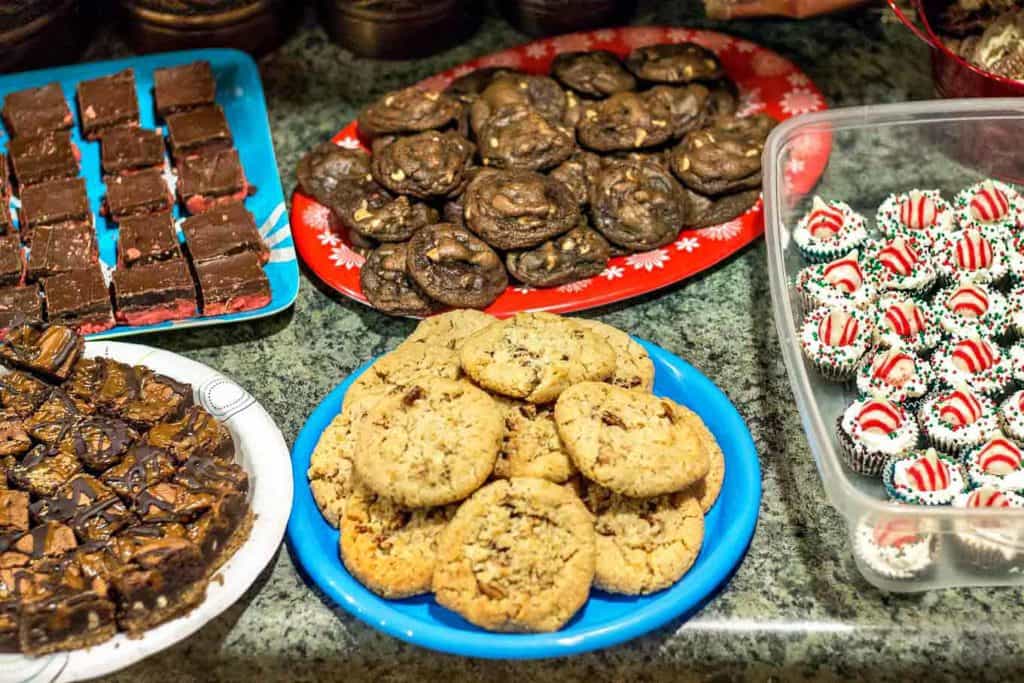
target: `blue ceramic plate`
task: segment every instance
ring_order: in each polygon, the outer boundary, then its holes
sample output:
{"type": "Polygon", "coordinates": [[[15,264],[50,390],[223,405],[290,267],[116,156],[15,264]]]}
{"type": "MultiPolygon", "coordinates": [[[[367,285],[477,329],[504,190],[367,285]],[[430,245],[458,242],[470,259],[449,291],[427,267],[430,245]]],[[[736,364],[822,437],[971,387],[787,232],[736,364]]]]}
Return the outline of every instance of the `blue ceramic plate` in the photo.
{"type": "Polygon", "coordinates": [[[560,632],[539,634],[501,634],[486,632],[436,604],[431,595],[402,600],[386,600],[373,594],[349,575],[338,557],[338,532],[324,520],[313,499],[305,477],[311,454],[323,430],[340,411],[345,390],[373,361],[361,366],[327,396],[308,419],[293,448],[294,503],[287,534],[292,549],[311,580],[336,603],[366,623],[397,638],[431,649],[467,656],[500,659],[523,659],[562,656],[603,648],[632,639],[677,618],[692,615],[725,583],[743,558],[755,529],[761,495],[760,468],[756,450],[747,426],[724,393],[692,366],[649,342],[638,340],[650,354],[656,369],[654,393],[674,399],[700,414],[722,447],[726,461],[726,475],[721,495],[705,519],[705,543],[695,565],[679,583],[659,593],[641,597],[612,595],[594,589],[585,607],[560,632]]]}
{"type": "MultiPolygon", "coordinates": [[[[108,75],[127,68],[134,68],[142,127],[157,128],[152,95],[154,69],[203,60],[211,62],[217,85],[216,101],[223,107],[248,180],[259,190],[245,201],[271,251],[271,261],[264,267],[271,286],[271,303],[259,309],[210,317],[198,317],[146,326],[119,326],[88,337],[94,340],[175,328],[210,325],[264,317],[281,311],[294,303],[298,290],[299,274],[269,127],[262,85],[256,64],[246,53],[228,49],[209,49],[166,53],[111,61],[89,63],[21,73],[0,77],[0,101],[8,93],[57,81],[77,121],[71,138],[81,151],[81,176],[85,178],[98,238],[101,265],[108,274],[116,264],[117,229],[115,224],[98,213],[105,193],[100,166],[100,144],[81,138],[75,90],[80,81],[108,75]]],[[[7,143],[6,139],[0,141],[0,151],[5,152],[7,143]]],[[[175,217],[182,217],[180,207],[175,206],[175,217]]],[[[12,209],[19,207],[17,200],[12,200],[12,209]]],[[[165,174],[172,183],[174,176],[169,172],[165,174]]]]}

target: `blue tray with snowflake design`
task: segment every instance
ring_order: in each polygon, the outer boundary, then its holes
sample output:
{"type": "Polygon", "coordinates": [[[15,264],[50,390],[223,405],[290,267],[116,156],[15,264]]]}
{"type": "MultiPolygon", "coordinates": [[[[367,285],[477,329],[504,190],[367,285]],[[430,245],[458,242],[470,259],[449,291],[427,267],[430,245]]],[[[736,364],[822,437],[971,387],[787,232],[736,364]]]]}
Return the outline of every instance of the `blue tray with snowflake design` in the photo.
{"type": "MultiPolygon", "coordinates": [[[[142,128],[160,128],[154,110],[152,92],[154,70],[201,60],[210,61],[216,80],[216,100],[224,110],[249,183],[257,188],[256,193],[245,200],[245,205],[253,214],[260,232],[271,251],[270,261],[265,267],[271,290],[271,302],[264,307],[248,311],[139,326],[120,325],[88,337],[94,339],[110,338],[177,328],[213,325],[265,317],[286,309],[296,300],[299,283],[299,271],[272,142],[262,84],[256,63],[246,53],[228,49],[207,49],[165,53],[117,60],[73,65],[0,77],[0,99],[12,92],[58,82],[77,121],[71,139],[81,152],[80,176],[85,179],[91,208],[94,215],[101,267],[108,278],[116,263],[117,225],[98,213],[106,192],[100,167],[100,144],[81,137],[75,93],[78,82],[108,75],[129,68],[134,69],[142,128]]],[[[175,177],[165,159],[166,176],[173,189],[175,177]]],[[[17,223],[18,199],[12,199],[12,215],[17,223]]],[[[176,205],[175,217],[179,227],[184,215],[176,205]]],[[[0,143],[0,152],[6,152],[7,136],[0,143]]]]}

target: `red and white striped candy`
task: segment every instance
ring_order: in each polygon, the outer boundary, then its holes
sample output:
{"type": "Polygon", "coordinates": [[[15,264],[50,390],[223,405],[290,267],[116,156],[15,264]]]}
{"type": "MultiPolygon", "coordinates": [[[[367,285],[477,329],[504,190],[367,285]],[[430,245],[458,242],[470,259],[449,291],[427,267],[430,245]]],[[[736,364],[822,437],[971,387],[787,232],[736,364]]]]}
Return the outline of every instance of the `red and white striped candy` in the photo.
{"type": "Polygon", "coordinates": [[[903,418],[900,409],[888,401],[873,398],[865,403],[857,415],[857,422],[863,432],[873,432],[886,435],[892,434],[899,429],[903,422],[903,418]]]}
{"type": "Polygon", "coordinates": [[[834,287],[848,294],[855,292],[862,286],[864,279],[863,272],[858,262],[858,255],[856,251],[847,256],[831,263],[824,268],[823,275],[824,279],[834,287]]]}
{"type": "Polygon", "coordinates": [[[891,348],[883,355],[878,356],[873,365],[872,378],[880,380],[891,386],[900,387],[915,375],[916,369],[914,361],[908,354],[891,348]]]}
{"type": "Polygon", "coordinates": [[[946,307],[953,312],[971,318],[979,317],[985,314],[989,307],[989,298],[985,291],[975,285],[962,285],[955,290],[946,301],[946,307]]]}
{"type": "Polygon", "coordinates": [[[1018,408],[1020,411],[1024,412],[1024,392],[1020,392],[1018,396],[1018,408]]]}
{"type": "Polygon", "coordinates": [[[819,337],[823,343],[829,346],[841,347],[853,344],[857,336],[859,325],[856,319],[847,312],[840,310],[834,310],[823,318],[819,324],[819,337]]]}
{"type": "Polygon", "coordinates": [[[1000,508],[1011,507],[1010,499],[1003,493],[995,489],[989,488],[979,488],[969,494],[966,502],[966,506],[972,508],[981,508],[979,507],[991,508],[996,507],[1000,508]]]}
{"type": "Polygon", "coordinates": [[[895,519],[879,523],[874,527],[873,534],[874,542],[878,545],[884,547],[898,548],[919,541],[919,525],[916,521],[908,519],[895,519]]]}
{"type": "Polygon", "coordinates": [[[945,489],[950,485],[950,475],[948,466],[933,451],[929,451],[907,468],[906,473],[909,478],[914,484],[914,488],[920,491],[933,491],[945,489]]]}
{"type": "Polygon", "coordinates": [[[975,396],[966,390],[956,390],[939,400],[939,416],[942,421],[954,428],[961,427],[971,424],[978,420],[982,414],[981,404],[975,396]]]}
{"type": "Polygon", "coordinates": [[[1004,476],[1020,468],[1024,455],[1016,445],[1004,438],[995,438],[988,442],[984,448],[975,456],[976,463],[985,473],[1004,476]]]}
{"type": "Polygon", "coordinates": [[[1004,192],[990,183],[986,183],[976,193],[970,202],[970,210],[973,217],[982,222],[990,222],[1000,220],[1008,214],[1010,205],[1009,200],[1004,192]]]}
{"type": "Polygon", "coordinates": [[[878,259],[884,267],[898,275],[905,276],[911,273],[914,267],[919,261],[918,255],[914,249],[901,238],[896,238],[879,252],[878,259]]]}
{"type": "Polygon", "coordinates": [[[957,264],[961,269],[971,271],[989,267],[992,263],[993,257],[993,251],[990,242],[986,239],[976,230],[968,230],[956,244],[956,252],[957,264]]]}
{"type": "Polygon", "coordinates": [[[884,316],[887,326],[900,336],[905,337],[920,333],[926,327],[926,320],[920,308],[912,302],[903,302],[898,304],[894,304],[887,309],[884,316]]]}
{"type": "Polygon", "coordinates": [[[936,222],[938,210],[936,204],[931,197],[919,191],[915,190],[909,193],[907,198],[899,205],[899,219],[902,224],[912,229],[920,229],[932,226],[936,222]]]}
{"type": "Polygon", "coordinates": [[[998,360],[997,352],[991,344],[986,341],[974,339],[968,339],[957,344],[952,351],[952,361],[954,366],[965,372],[976,373],[993,367],[998,360]]]}
{"type": "Polygon", "coordinates": [[[807,228],[811,235],[818,239],[827,239],[838,233],[843,226],[845,221],[843,212],[825,203],[820,198],[815,197],[812,209],[807,219],[807,228]]]}

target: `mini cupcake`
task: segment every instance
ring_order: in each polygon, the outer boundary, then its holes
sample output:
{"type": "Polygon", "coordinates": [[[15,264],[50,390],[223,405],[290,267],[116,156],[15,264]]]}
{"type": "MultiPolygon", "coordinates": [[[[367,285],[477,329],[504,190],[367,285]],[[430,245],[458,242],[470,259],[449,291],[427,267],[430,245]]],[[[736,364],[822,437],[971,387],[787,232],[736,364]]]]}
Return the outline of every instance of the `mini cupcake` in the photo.
{"type": "Polygon", "coordinates": [[[855,250],[845,256],[825,264],[814,264],[804,269],[799,273],[796,284],[796,290],[800,294],[804,312],[823,306],[846,305],[860,309],[870,306],[876,298],[875,288],[867,279],[859,261],[859,252],[855,250]]]}
{"type": "Polygon", "coordinates": [[[998,413],[999,421],[1003,431],[1010,437],[1019,441],[1024,441],[1024,391],[1017,391],[1009,396],[999,407],[998,413]]]}
{"type": "Polygon", "coordinates": [[[943,386],[949,387],[961,385],[965,385],[973,391],[991,397],[996,397],[1002,394],[1011,384],[1014,374],[1014,364],[1009,356],[999,346],[990,340],[978,337],[972,337],[955,340],[938,348],[932,358],[932,367],[937,381],[943,386]]]}
{"type": "Polygon", "coordinates": [[[871,396],[880,397],[903,405],[909,411],[913,412],[919,400],[927,393],[933,382],[933,374],[930,364],[911,351],[897,347],[878,350],[862,363],[858,371],[856,382],[858,390],[862,396],[871,396]]]}
{"type": "Polygon", "coordinates": [[[860,246],[867,238],[866,222],[863,216],[853,211],[849,205],[840,201],[824,202],[821,198],[816,196],[813,201],[811,210],[798,222],[793,234],[793,238],[802,256],[811,263],[824,263],[837,258],[860,246]]]}
{"type": "Polygon", "coordinates": [[[872,523],[865,520],[859,523],[855,533],[854,550],[859,559],[870,569],[885,578],[892,580],[908,580],[921,577],[934,567],[934,563],[939,547],[939,535],[925,531],[923,523],[915,519],[905,518],[895,518],[872,523]]]}
{"type": "Polygon", "coordinates": [[[1006,242],[1001,235],[983,232],[974,228],[945,236],[936,243],[934,259],[941,282],[949,283],[972,282],[970,283],[999,284],[1008,274],[1008,264],[1006,242]]]}
{"type": "Polygon", "coordinates": [[[881,297],[876,307],[875,328],[876,343],[884,347],[901,347],[920,353],[930,351],[941,341],[941,329],[930,308],[924,301],[914,298],[890,294],[881,297]]]}
{"type": "Polygon", "coordinates": [[[988,487],[1020,494],[1024,491],[1024,453],[1018,445],[1000,434],[991,438],[981,445],[968,451],[964,457],[964,466],[966,470],[970,488],[988,487]]]}
{"type": "Polygon", "coordinates": [[[919,420],[923,434],[931,445],[944,452],[958,455],[985,442],[988,438],[998,431],[998,422],[994,405],[991,400],[970,390],[965,386],[961,385],[951,390],[935,392],[925,400],[919,412],[919,420]]]}
{"type": "Polygon", "coordinates": [[[950,286],[936,292],[932,302],[932,310],[937,316],[944,332],[953,337],[976,336],[1001,337],[1007,334],[1009,330],[1011,314],[1009,303],[1003,294],[987,285],[967,282],[950,286]]]}
{"type": "Polygon", "coordinates": [[[891,458],[903,456],[917,445],[919,431],[915,420],[902,406],[884,399],[871,397],[863,400],[854,401],[838,419],[838,431],[839,443],[847,465],[854,471],[867,476],[878,476],[891,458]]]}
{"type": "Polygon", "coordinates": [[[893,239],[876,243],[869,253],[866,268],[878,291],[890,291],[915,295],[925,295],[937,281],[937,272],[928,255],[927,248],[922,248],[922,243],[910,238],[897,237],[893,239]]]}
{"type": "Polygon", "coordinates": [[[891,460],[884,469],[883,483],[889,496],[895,501],[908,504],[929,506],[948,505],[965,489],[965,478],[961,467],[955,459],[938,453],[933,449],[929,449],[923,453],[914,451],[901,458],[891,460]]]}
{"type": "MultiPolygon", "coordinates": [[[[1018,519],[1007,516],[1007,518],[959,520],[954,524],[955,546],[961,559],[976,568],[985,570],[1002,569],[1020,559],[1024,553],[1024,532],[1018,519]]],[[[983,487],[959,494],[953,502],[954,507],[968,509],[1011,509],[1024,507],[1024,499],[1015,494],[989,487],[983,487]]]]}
{"type": "Polygon", "coordinates": [[[801,329],[801,345],[805,354],[823,376],[830,381],[842,382],[851,379],[856,372],[858,364],[870,347],[873,336],[872,324],[867,316],[858,310],[840,306],[826,307],[813,310],[806,318],[801,329]]]}
{"type": "Polygon", "coordinates": [[[942,198],[939,190],[921,190],[915,189],[908,192],[889,195],[881,204],[876,215],[877,226],[887,237],[894,238],[901,237],[914,239],[926,244],[932,243],[955,228],[954,221],[954,214],[948,202],[942,198]]]}
{"type": "Polygon", "coordinates": [[[1002,232],[1005,236],[1015,233],[1022,224],[1024,213],[1024,202],[1019,193],[1004,183],[989,179],[964,189],[955,196],[953,204],[959,224],[963,230],[977,229],[1002,232]]]}

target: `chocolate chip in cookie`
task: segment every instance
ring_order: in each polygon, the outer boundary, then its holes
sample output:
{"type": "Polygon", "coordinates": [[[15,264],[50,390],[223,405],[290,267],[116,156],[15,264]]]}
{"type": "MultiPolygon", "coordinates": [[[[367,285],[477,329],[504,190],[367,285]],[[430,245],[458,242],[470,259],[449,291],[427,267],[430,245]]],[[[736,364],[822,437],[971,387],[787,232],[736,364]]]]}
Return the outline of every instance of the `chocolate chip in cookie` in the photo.
{"type": "Polygon", "coordinates": [[[584,224],[530,250],[507,253],[506,264],[511,275],[521,282],[534,287],[553,287],[600,274],[606,266],[610,253],[610,247],[604,237],[584,224]]]}
{"type": "Polygon", "coordinates": [[[569,157],[576,147],[571,133],[567,128],[551,123],[533,108],[521,105],[508,107],[496,111],[479,130],[480,154],[484,165],[496,168],[516,168],[532,170],[544,170],[554,167],[569,157]]]}
{"type": "Polygon", "coordinates": [[[386,313],[397,315],[426,316],[440,308],[415,283],[408,274],[406,266],[407,258],[407,243],[384,243],[372,251],[360,271],[360,283],[363,293],[372,306],[386,313]]]}
{"type": "Polygon", "coordinates": [[[656,146],[669,140],[673,132],[670,110],[662,98],[649,96],[645,93],[622,92],[587,108],[577,125],[577,136],[582,146],[602,152],[641,149],[656,146]]]}
{"type": "Polygon", "coordinates": [[[462,104],[449,95],[421,89],[417,87],[411,87],[388,93],[366,107],[359,115],[358,124],[360,133],[372,138],[382,135],[411,133],[443,128],[456,123],[462,110],[462,104]]]}
{"type": "Polygon", "coordinates": [[[528,170],[506,170],[478,175],[467,188],[464,197],[464,216],[468,227],[492,246],[501,249],[521,249],[531,247],[573,228],[579,221],[579,208],[566,185],[550,177],[528,170]]]}
{"type": "Polygon", "coordinates": [[[679,44],[663,44],[641,47],[632,51],[625,60],[626,67],[637,77],[646,81],[658,83],[680,84],[700,80],[713,80],[721,78],[724,73],[721,65],[714,52],[694,43],[681,43],[679,44]]]}
{"type": "Polygon", "coordinates": [[[471,233],[452,224],[440,223],[420,229],[410,240],[407,265],[412,278],[430,297],[452,306],[472,308],[484,308],[502,293],[508,284],[507,272],[498,255],[492,248],[471,233]]]}
{"type": "Polygon", "coordinates": [[[625,69],[616,55],[610,52],[597,50],[588,52],[570,52],[557,55],[552,63],[551,70],[552,76],[565,86],[585,96],[601,98],[620,92],[635,90],[637,83],[633,75],[625,69]]]}
{"type": "Polygon", "coordinates": [[[764,114],[747,118],[719,118],[712,126],[688,133],[683,140],[670,154],[671,169],[684,185],[704,195],[719,195],[759,187],[761,183],[761,155],[766,137],[775,124],[774,120],[764,114]]]}
{"type": "Polygon", "coordinates": [[[649,250],[672,242],[683,225],[688,212],[685,197],[679,184],[668,170],[655,161],[638,159],[613,161],[606,164],[594,188],[590,210],[593,226],[611,242],[630,249],[649,250]]]}
{"type": "Polygon", "coordinates": [[[438,215],[436,210],[424,204],[411,200],[406,196],[395,196],[375,183],[356,194],[349,202],[337,209],[339,217],[345,226],[366,236],[382,242],[397,242],[407,240],[415,231],[424,226],[437,221],[438,215]]]}
{"type": "Polygon", "coordinates": [[[388,144],[375,147],[372,165],[373,177],[383,186],[392,192],[420,198],[445,197],[456,193],[462,186],[465,172],[471,162],[475,149],[474,144],[455,131],[427,131],[419,134],[395,139],[388,144]]]}

